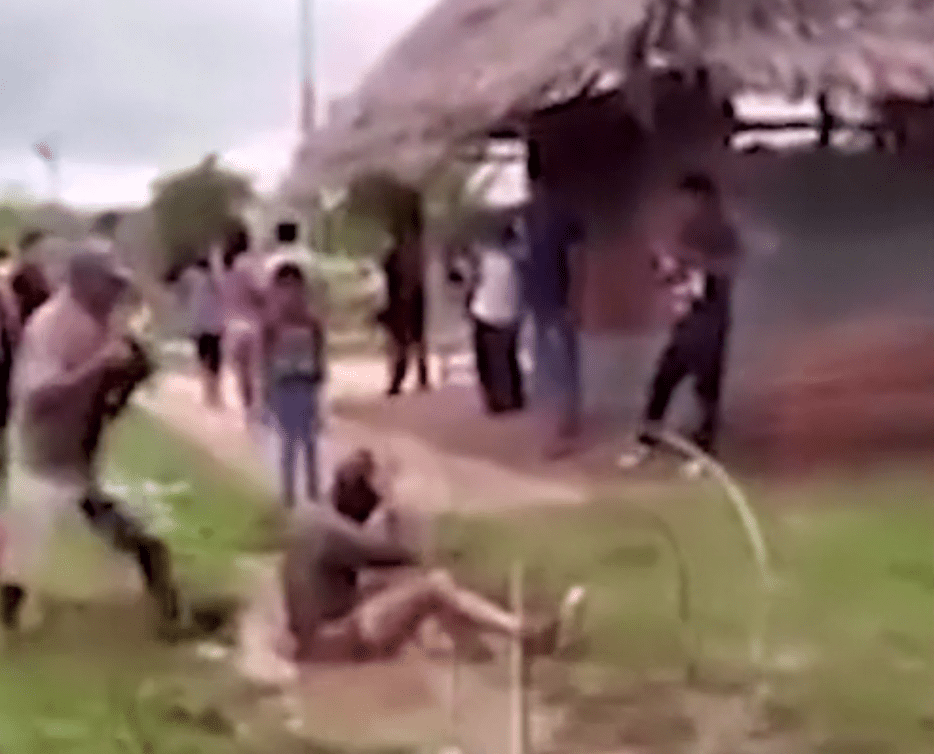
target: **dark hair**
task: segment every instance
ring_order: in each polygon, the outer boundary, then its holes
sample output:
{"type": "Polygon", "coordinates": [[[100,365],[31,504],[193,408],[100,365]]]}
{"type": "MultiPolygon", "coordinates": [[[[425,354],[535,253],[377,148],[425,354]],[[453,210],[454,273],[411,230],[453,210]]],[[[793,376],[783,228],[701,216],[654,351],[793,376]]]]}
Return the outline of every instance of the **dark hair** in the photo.
{"type": "Polygon", "coordinates": [[[540,143],[536,140],[530,137],[527,144],[527,150],[526,165],[527,177],[532,181],[536,181],[542,178],[542,160],[540,143]]]}
{"type": "Polygon", "coordinates": [[[273,278],[274,283],[291,282],[298,282],[303,283],[305,280],[305,276],[299,265],[290,262],[281,264],[275,271],[273,278]]]}
{"type": "Polygon", "coordinates": [[[687,173],[681,180],[678,185],[678,190],[697,196],[710,199],[715,199],[719,197],[719,192],[713,179],[709,174],[701,172],[687,173]]]}
{"type": "Polygon", "coordinates": [[[334,508],[342,515],[362,524],[366,522],[383,501],[372,483],[372,475],[375,470],[376,464],[372,453],[365,449],[357,451],[341,463],[335,473],[335,484],[332,492],[334,508]]]}
{"type": "Polygon", "coordinates": [[[228,268],[232,266],[235,260],[249,249],[250,243],[249,232],[243,223],[239,221],[232,221],[224,236],[224,243],[223,262],[224,266],[228,268]]]}
{"type": "Polygon", "coordinates": [[[280,222],[276,228],[276,232],[277,240],[281,243],[294,243],[298,237],[298,224],[294,222],[280,222]]]}

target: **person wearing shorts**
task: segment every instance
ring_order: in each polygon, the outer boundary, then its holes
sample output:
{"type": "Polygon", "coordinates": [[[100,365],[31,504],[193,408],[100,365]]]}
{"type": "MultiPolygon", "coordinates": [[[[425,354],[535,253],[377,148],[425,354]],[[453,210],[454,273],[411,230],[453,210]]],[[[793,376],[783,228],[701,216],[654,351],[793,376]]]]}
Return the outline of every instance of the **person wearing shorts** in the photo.
{"type": "Polygon", "coordinates": [[[521,639],[530,652],[549,653],[568,645],[578,627],[585,591],[578,586],[568,591],[558,618],[541,622],[528,621],[459,586],[448,572],[423,569],[413,549],[402,544],[390,516],[384,516],[382,529],[372,524],[382,499],[372,482],[376,467],[369,452],[360,450],[339,467],[331,505],[307,506],[296,511],[287,543],[282,580],[283,609],[279,611],[280,638],[274,643],[292,659],[303,661],[334,662],[368,661],[393,656],[418,636],[425,621],[434,618],[456,648],[469,651],[476,649],[483,632],[521,639]]]}
{"type": "Polygon", "coordinates": [[[107,412],[120,409],[137,383],[137,351],[124,336],[112,331],[113,312],[128,290],[129,279],[112,254],[80,247],[69,257],[67,282],[32,316],[22,335],[13,370],[6,507],[0,520],[4,541],[0,561],[0,619],[5,630],[19,629],[21,608],[43,562],[56,525],[64,518],[84,518],[96,531],[107,534],[116,548],[134,552],[149,587],[157,586],[160,615],[170,621],[178,617],[177,594],[167,578],[167,550],[154,540],[143,537],[113,503],[97,493],[97,452],[107,412]],[[154,566],[161,571],[154,579],[154,566]]]}

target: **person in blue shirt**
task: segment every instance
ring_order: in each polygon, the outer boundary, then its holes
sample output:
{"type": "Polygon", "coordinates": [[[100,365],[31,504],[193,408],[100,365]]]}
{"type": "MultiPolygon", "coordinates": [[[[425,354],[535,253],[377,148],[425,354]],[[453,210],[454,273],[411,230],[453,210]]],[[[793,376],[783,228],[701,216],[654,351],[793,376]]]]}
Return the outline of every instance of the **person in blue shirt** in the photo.
{"type": "Polygon", "coordinates": [[[535,379],[538,396],[548,408],[554,422],[552,442],[545,453],[556,458],[570,451],[580,428],[581,398],[580,354],[577,313],[580,302],[576,300],[580,282],[579,252],[584,239],[582,222],[556,195],[543,170],[539,144],[533,140],[528,145],[527,172],[531,190],[531,199],[526,212],[525,224],[528,246],[528,258],[525,265],[525,289],[526,301],[535,324],[535,379]]]}

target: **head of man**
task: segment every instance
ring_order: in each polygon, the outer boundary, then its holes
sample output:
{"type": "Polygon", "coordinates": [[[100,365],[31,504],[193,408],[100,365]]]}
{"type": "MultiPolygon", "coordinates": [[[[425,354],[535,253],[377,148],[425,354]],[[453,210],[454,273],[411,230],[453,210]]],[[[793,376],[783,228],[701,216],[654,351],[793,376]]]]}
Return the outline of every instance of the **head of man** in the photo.
{"type": "Polygon", "coordinates": [[[334,505],[338,512],[359,523],[365,523],[379,506],[383,499],[376,488],[376,480],[377,464],[371,451],[367,449],[359,449],[342,462],[336,471],[333,495],[334,505]]]}
{"type": "Polygon", "coordinates": [[[279,223],[276,228],[276,239],[279,244],[287,245],[297,243],[298,239],[298,227],[297,223],[284,221],[279,223]]]}
{"type": "Polygon", "coordinates": [[[705,172],[687,173],[678,184],[679,214],[678,219],[682,226],[680,244],[689,254],[688,262],[700,265],[713,274],[732,276],[736,272],[742,253],[738,236],[724,210],[721,192],[713,178],[705,172]]]}
{"type": "Polygon", "coordinates": [[[108,320],[122,300],[132,291],[132,281],[131,274],[118,260],[110,247],[102,248],[88,245],[80,247],[73,255],[69,262],[67,284],[70,292],[77,303],[81,306],[94,318],[100,321],[108,320]]]}

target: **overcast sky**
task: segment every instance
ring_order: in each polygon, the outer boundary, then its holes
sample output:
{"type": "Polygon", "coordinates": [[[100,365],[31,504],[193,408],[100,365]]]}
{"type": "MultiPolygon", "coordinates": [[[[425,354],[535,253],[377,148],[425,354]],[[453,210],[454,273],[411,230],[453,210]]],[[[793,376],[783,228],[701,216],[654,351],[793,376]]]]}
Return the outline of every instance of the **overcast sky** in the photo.
{"type": "MultiPolygon", "coordinates": [[[[31,150],[38,139],[49,135],[61,146],[63,198],[71,202],[93,205],[145,201],[150,181],[161,171],[189,165],[214,150],[255,175],[263,188],[273,185],[294,147],[298,78],[299,0],[0,0],[0,187],[22,183],[39,196],[47,195],[48,183],[43,165],[31,150]]],[[[322,101],[347,91],[384,50],[430,6],[434,0],[314,0],[316,77],[322,101]]]]}

